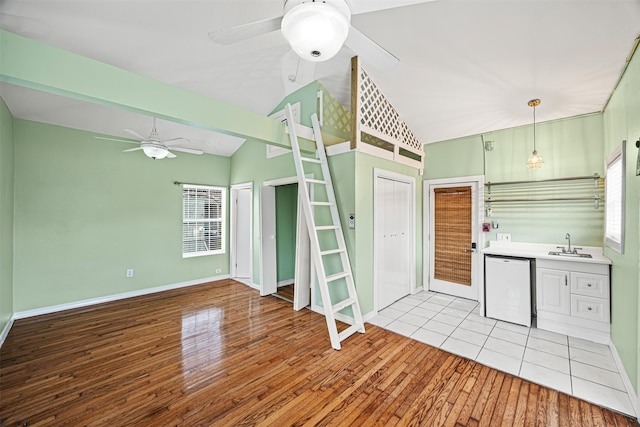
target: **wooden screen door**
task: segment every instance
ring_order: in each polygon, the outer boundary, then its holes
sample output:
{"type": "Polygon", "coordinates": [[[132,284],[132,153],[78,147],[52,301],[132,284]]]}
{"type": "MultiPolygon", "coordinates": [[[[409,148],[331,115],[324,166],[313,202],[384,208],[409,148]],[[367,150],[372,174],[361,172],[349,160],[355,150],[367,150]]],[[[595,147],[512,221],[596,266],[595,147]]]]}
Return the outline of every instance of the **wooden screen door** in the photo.
{"type": "Polygon", "coordinates": [[[429,290],[476,300],[478,299],[475,275],[476,244],[474,236],[476,236],[474,200],[477,187],[477,183],[457,183],[453,185],[430,185],[430,243],[430,263],[429,290]]]}

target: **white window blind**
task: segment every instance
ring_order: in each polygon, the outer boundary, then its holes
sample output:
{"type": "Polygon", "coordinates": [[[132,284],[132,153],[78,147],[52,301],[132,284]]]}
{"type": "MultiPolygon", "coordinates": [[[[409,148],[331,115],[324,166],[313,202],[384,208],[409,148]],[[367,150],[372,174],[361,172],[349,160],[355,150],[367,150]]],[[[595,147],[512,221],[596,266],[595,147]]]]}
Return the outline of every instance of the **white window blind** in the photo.
{"type": "Polygon", "coordinates": [[[624,244],[624,230],[625,170],[625,140],[624,142],[607,157],[606,165],[605,206],[605,245],[618,252],[623,254],[624,244]]]}
{"type": "Polygon", "coordinates": [[[226,188],[183,184],[183,221],[182,248],[183,258],[224,253],[225,249],[225,236],[226,188]]]}

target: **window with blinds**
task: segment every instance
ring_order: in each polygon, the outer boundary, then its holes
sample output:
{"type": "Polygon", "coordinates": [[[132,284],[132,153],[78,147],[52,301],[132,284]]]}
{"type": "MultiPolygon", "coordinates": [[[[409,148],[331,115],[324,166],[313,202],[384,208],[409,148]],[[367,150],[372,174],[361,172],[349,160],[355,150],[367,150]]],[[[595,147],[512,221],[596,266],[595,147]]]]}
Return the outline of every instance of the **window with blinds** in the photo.
{"type": "Polygon", "coordinates": [[[605,200],[605,245],[618,252],[623,254],[624,246],[624,232],[625,168],[625,140],[621,145],[612,152],[608,157],[606,161],[605,200]]]}
{"type": "Polygon", "coordinates": [[[225,249],[225,214],[226,188],[183,184],[183,221],[182,248],[183,258],[224,253],[225,249]]]}

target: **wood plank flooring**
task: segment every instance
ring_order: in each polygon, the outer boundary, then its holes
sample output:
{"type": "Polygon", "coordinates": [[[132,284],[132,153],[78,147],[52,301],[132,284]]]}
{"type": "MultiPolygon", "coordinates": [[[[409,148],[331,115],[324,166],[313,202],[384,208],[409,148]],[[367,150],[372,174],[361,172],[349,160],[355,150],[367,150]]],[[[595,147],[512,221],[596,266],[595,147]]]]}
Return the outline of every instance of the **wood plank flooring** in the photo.
{"type": "Polygon", "coordinates": [[[326,425],[365,426],[411,425],[438,426],[635,426],[635,420],[376,327],[367,324],[367,332],[345,340],[342,351],[332,351],[323,317],[306,309],[295,313],[290,303],[273,297],[260,297],[256,291],[232,280],[223,281],[16,321],[0,352],[0,425],[145,426],[248,426],[253,425],[276,426],[326,425]]]}

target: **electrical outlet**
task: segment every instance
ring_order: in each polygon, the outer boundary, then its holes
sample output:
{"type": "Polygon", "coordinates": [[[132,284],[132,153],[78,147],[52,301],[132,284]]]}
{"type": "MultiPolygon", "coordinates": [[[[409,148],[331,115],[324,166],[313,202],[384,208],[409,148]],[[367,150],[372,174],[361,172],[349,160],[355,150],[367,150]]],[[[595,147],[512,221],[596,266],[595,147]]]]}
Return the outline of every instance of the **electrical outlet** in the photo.
{"type": "Polygon", "coordinates": [[[127,278],[131,278],[134,277],[134,270],[132,269],[127,269],[126,272],[126,276],[127,278]]]}
{"type": "Polygon", "coordinates": [[[222,273],[222,269],[219,268],[214,271],[217,273],[222,273]]]}
{"type": "Polygon", "coordinates": [[[511,235],[506,233],[498,233],[497,236],[497,240],[500,241],[511,241],[511,235]]]}

